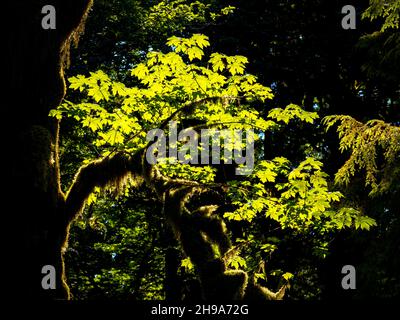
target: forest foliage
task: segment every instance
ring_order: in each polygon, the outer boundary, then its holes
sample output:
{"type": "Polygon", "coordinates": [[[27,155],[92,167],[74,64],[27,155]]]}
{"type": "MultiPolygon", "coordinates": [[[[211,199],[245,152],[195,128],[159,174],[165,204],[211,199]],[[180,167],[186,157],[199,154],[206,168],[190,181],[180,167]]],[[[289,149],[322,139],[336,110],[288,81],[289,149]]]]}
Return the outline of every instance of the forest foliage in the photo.
{"type": "MultiPolygon", "coordinates": [[[[301,65],[301,57],[276,53],[273,58],[281,61],[279,78],[264,82],[268,78],[263,69],[258,70],[261,49],[267,54],[279,44],[274,40],[264,47],[262,39],[250,50],[238,34],[239,47],[227,47],[228,53],[222,53],[217,35],[229,43],[231,31],[222,29],[233,19],[246,19],[248,12],[242,8],[248,6],[257,12],[257,5],[236,1],[223,6],[216,1],[156,1],[155,5],[125,0],[135,14],[133,20],[144,27],[133,36],[137,41],[137,49],[127,48],[123,37],[132,36],[130,32],[120,37],[113,59],[107,51],[98,63],[84,62],[68,79],[69,93],[60,106],[49,114],[66,125],[62,148],[65,187],[72,181],[75,168],[119,152],[134,154],[148,148],[147,133],[156,127],[167,131],[167,124],[173,120],[181,128],[227,129],[232,135],[237,130],[252,129],[256,148],[254,169],[249,175],[237,176],[232,173],[232,165],[192,165],[167,158],[158,166],[163,176],[196,182],[210,188],[224,187],[222,216],[234,247],[226,258],[230,270],[246,270],[254,282],[277,289],[284,285],[289,288],[288,297],[294,299],[317,299],[330,294],[328,282],[324,284],[325,260],[342,258],[339,246],[343,240],[346,253],[358,241],[370,243],[369,250],[379,251],[379,238],[386,238],[388,248],[396,248],[396,232],[400,231],[397,203],[400,168],[400,134],[398,114],[393,111],[399,105],[398,76],[391,74],[387,83],[375,84],[375,74],[386,74],[386,66],[398,63],[398,35],[392,32],[399,27],[400,1],[372,1],[362,14],[365,20],[383,19],[383,23],[378,23],[379,37],[387,37],[387,55],[378,71],[369,54],[379,46],[378,36],[358,36],[347,49],[369,47],[369,52],[357,71],[345,63],[347,52],[342,55],[340,92],[325,92],[313,81],[292,94],[290,85],[300,81],[284,65],[290,59],[301,65]],[[362,105],[378,105],[368,115],[364,112],[338,115],[343,110],[337,105],[342,95],[362,105]],[[331,127],[336,127],[338,137],[333,135],[331,127]],[[93,64],[98,70],[86,69],[93,64]]],[[[69,277],[75,299],[92,299],[110,297],[125,299],[198,299],[198,286],[196,268],[174,238],[162,213],[163,204],[149,188],[134,181],[127,181],[122,191],[96,189],[87,201],[85,210],[73,226],[68,253],[69,277]]],[[[397,271],[398,260],[390,260],[388,268],[373,278],[371,274],[389,261],[385,255],[373,262],[359,249],[366,295],[376,283],[391,286],[400,279],[397,271]]],[[[289,17],[292,10],[302,13],[303,7],[285,5],[282,17],[289,17]]],[[[80,62],[87,58],[84,41],[83,49],[75,49],[80,62]]],[[[288,51],[298,49],[298,43],[286,43],[288,51]]],[[[230,149],[242,150],[243,141],[230,149]]],[[[112,28],[130,28],[127,22],[112,28]]],[[[325,13],[326,8],[321,4],[315,9],[325,13]]],[[[307,29],[312,38],[318,32],[307,29]]],[[[392,296],[400,293],[398,284],[392,296]]],[[[222,255],[215,247],[215,256],[222,255]]],[[[92,16],[97,19],[95,6],[92,16]]],[[[253,23],[266,23],[259,19],[253,23]]]]}

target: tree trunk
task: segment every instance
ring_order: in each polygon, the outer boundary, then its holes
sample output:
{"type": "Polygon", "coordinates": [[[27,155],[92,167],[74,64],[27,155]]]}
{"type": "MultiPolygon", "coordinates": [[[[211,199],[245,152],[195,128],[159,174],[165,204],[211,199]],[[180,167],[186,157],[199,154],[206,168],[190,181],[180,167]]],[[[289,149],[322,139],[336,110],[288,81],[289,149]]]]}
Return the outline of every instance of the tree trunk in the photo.
{"type": "Polygon", "coordinates": [[[91,4],[92,0],[79,0],[71,1],[59,0],[45,1],[35,0],[25,1],[13,0],[6,4],[4,13],[12,16],[13,23],[6,31],[7,48],[5,61],[8,76],[6,90],[9,103],[3,112],[4,122],[13,124],[5,131],[5,165],[6,181],[5,202],[9,208],[6,217],[5,228],[13,229],[13,235],[7,239],[6,252],[8,272],[6,279],[8,296],[20,299],[67,298],[68,294],[63,282],[63,268],[61,248],[66,237],[68,221],[64,213],[65,199],[60,188],[57,147],[58,125],[48,118],[49,109],[57,107],[64,95],[65,91],[63,68],[71,40],[76,37],[91,4]],[[42,7],[49,4],[56,8],[56,30],[42,29],[42,7]],[[42,267],[46,265],[53,265],[56,270],[56,290],[42,288],[42,267]]]}

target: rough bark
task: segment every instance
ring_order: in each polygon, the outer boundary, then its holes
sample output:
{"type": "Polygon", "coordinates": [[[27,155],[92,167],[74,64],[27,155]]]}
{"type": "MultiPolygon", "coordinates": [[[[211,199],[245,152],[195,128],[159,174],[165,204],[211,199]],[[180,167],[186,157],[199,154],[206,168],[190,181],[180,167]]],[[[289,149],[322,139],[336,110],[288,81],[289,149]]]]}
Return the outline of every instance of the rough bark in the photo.
{"type": "Polygon", "coordinates": [[[146,182],[158,195],[164,204],[164,215],[171,225],[175,235],[185,253],[191,260],[195,266],[202,286],[202,299],[210,301],[225,301],[246,299],[255,301],[272,300],[281,300],[285,293],[286,286],[281,287],[278,292],[274,292],[251,281],[247,273],[241,270],[229,270],[227,263],[229,256],[233,250],[224,222],[219,217],[217,212],[218,202],[211,194],[209,188],[195,182],[176,179],[170,179],[162,175],[155,166],[148,165],[143,156],[143,174],[146,182]]]}

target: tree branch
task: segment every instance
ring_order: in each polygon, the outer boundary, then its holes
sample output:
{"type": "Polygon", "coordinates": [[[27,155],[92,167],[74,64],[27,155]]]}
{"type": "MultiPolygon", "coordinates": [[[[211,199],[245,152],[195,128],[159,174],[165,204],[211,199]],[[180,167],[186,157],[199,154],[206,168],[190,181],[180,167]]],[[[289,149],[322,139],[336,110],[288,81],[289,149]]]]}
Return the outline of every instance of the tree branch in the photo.
{"type": "Polygon", "coordinates": [[[112,156],[94,161],[80,168],[75,176],[74,180],[66,195],[65,205],[65,216],[69,224],[84,207],[85,201],[93,191],[95,187],[99,187],[103,188],[108,185],[119,184],[123,179],[129,175],[138,176],[142,176],[142,152],[137,152],[134,156],[130,156],[122,152],[119,152],[112,156]]]}

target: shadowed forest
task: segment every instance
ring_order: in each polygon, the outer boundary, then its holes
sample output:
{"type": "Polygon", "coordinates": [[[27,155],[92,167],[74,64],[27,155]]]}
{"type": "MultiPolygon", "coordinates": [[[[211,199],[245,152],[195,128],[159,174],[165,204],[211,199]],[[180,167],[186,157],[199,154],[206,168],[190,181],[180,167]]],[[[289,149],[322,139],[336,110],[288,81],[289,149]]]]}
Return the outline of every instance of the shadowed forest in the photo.
{"type": "Polygon", "coordinates": [[[7,159],[5,200],[14,204],[6,225],[19,226],[7,254],[13,262],[9,295],[36,299],[211,301],[234,300],[256,301],[273,300],[399,300],[400,296],[400,0],[343,1],[237,0],[115,0],[39,1],[10,4],[12,12],[19,12],[15,28],[6,36],[9,80],[5,90],[18,100],[4,111],[4,118],[19,120],[7,132],[6,151],[14,156],[7,159]],[[55,8],[54,28],[44,29],[42,7],[51,3],[55,8]],[[204,154],[208,142],[235,154],[235,162],[223,152],[204,154]],[[42,266],[54,266],[54,280],[47,278],[42,266]],[[170,138],[173,125],[179,134],[178,142],[170,138]],[[149,162],[149,153],[157,156],[157,163],[149,162]],[[348,4],[356,10],[341,10],[348,4]]]}

